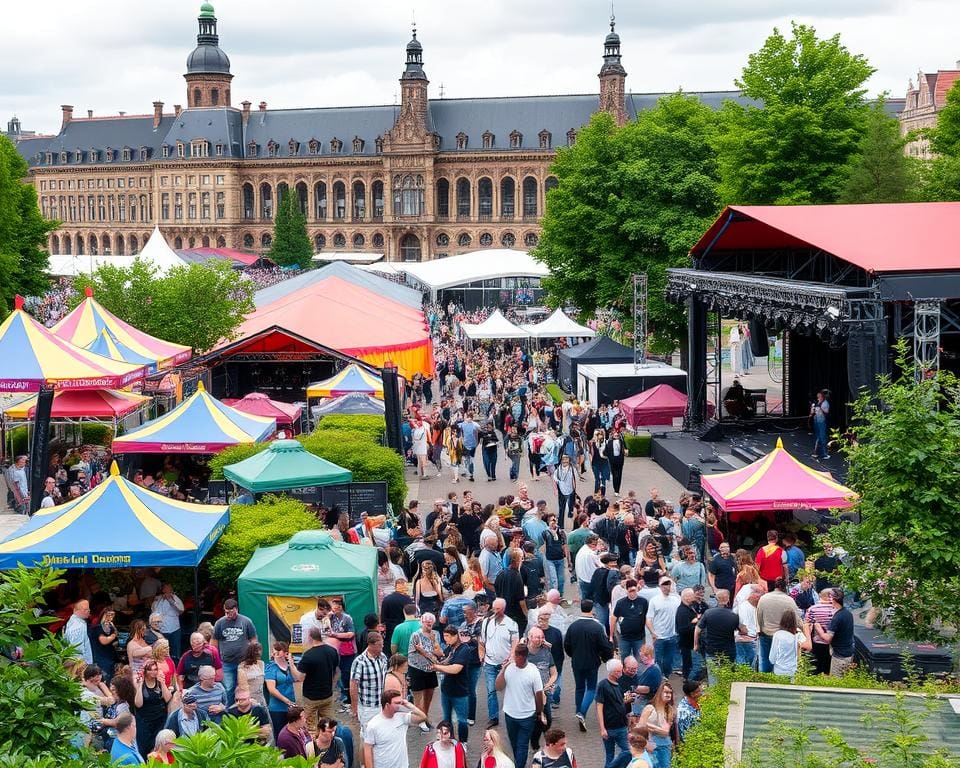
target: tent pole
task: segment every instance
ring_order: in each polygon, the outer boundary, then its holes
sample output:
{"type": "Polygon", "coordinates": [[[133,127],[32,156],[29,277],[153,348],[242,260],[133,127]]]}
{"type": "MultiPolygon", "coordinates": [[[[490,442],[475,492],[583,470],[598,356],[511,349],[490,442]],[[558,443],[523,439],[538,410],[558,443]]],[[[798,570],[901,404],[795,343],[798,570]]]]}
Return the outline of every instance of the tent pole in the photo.
{"type": "Polygon", "coordinates": [[[194,630],[195,632],[200,623],[200,605],[199,582],[198,565],[195,565],[193,569],[194,606],[194,630]]]}

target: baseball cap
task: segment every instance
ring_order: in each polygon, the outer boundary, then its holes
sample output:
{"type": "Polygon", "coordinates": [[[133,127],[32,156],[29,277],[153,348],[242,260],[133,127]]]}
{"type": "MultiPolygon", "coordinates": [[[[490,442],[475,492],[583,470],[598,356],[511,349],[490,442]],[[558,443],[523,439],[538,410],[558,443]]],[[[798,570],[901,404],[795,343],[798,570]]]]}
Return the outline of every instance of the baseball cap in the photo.
{"type": "Polygon", "coordinates": [[[196,693],[192,691],[188,690],[183,694],[182,699],[182,703],[185,704],[195,703],[198,701],[198,697],[196,693]]]}

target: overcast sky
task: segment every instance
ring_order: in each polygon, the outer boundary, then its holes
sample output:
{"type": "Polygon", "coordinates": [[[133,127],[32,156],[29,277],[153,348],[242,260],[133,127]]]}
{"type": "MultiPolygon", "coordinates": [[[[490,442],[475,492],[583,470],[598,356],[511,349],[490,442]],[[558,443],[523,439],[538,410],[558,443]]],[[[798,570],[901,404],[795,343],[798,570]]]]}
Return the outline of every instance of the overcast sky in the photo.
{"type": "MultiPolygon", "coordinates": [[[[299,0],[215,0],[221,45],[231,59],[233,103],[267,101],[271,108],[394,103],[414,13],[432,97],[455,97],[595,92],[611,5],[601,0],[371,0],[335,3],[299,0]]],[[[635,93],[731,89],[749,54],[760,47],[775,25],[787,31],[791,19],[813,24],[822,38],[838,33],[851,51],[864,54],[877,71],[868,85],[872,94],[887,91],[899,98],[918,69],[952,68],[960,55],[960,1],[945,0],[618,0],[615,10],[629,89],[635,93]]],[[[4,123],[16,112],[25,130],[59,131],[61,103],[74,104],[76,114],[150,113],[152,100],[185,104],[184,61],[195,44],[199,0],[50,0],[4,4],[6,33],[0,51],[0,119],[4,123]]]]}

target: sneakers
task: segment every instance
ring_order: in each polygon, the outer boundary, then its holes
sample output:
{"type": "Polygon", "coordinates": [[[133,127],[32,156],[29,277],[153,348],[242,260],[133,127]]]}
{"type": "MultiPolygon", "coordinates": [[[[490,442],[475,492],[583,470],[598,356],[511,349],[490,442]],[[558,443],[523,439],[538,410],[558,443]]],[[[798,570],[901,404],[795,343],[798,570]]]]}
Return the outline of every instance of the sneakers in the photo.
{"type": "Polygon", "coordinates": [[[491,718],[487,723],[485,727],[486,731],[490,729],[495,728],[499,725],[499,719],[495,718],[491,718]]]}
{"type": "Polygon", "coordinates": [[[580,732],[585,733],[587,732],[584,715],[577,713],[576,716],[578,723],[578,725],[580,732]]]}
{"type": "Polygon", "coordinates": [[[424,722],[419,725],[419,729],[424,733],[429,733],[431,729],[430,725],[426,722],[424,722]]]}
{"type": "Polygon", "coordinates": [[[468,725],[472,726],[475,725],[475,721],[472,719],[467,719],[468,725]]]}
{"type": "Polygon", "coordinates": [[[345,713],[350,711],[350,704],[347,702],[340,702],[338,706],[338,713],[345,713]]]}

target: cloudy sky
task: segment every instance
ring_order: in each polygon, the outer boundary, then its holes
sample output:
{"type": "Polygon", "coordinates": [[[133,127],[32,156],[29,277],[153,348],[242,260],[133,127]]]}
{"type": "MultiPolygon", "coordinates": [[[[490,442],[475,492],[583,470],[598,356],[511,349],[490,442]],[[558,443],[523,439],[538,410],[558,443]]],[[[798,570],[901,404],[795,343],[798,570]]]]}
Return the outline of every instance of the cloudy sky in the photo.
{"type": "MultiPolygon", "coordinates": [[[[299,0],[215,0],[222,46],[232,61],[234,106],[244,99],[280,107],[394,103],[412,16],[416,16],[432,97],[453,97],[595,92],[610,5],[608,0],[375,0],[333,3],[299,0]]],[[[960,2],[952,0],[617,0],[616,15],[630,91],[730,90],[749,53],[757,50],[775,25],[788,30],[791,19],[813,24],[822,38],[838,33],[851,51],[865,54],[877,71],[869,84],[871,92],[902,96],[908,79],[918,71],[952,67],[959,56],[960,2]]],[[[43,3],[21,2],[3,7],[7,31],[0,53],[0,121],[18,113],[24,128],[47,132],[59,131],[61,103],[73,104],[76,114],[150,113],[152,100],[185,104],[184,61],[195,44],[196,16],[201,0],[47,0],[43,3]]]]}

